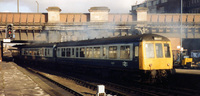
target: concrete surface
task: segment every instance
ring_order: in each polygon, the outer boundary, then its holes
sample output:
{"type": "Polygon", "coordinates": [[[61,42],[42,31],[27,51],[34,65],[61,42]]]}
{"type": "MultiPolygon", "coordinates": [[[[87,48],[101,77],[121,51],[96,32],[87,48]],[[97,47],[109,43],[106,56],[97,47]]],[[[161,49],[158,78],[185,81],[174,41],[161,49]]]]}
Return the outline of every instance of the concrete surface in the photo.
{"type": "Polygon", "coordinates": [[[187,74],[200,75],[200,70],[196,69],[176,69],[176,73],[183,74],[187,74]]]}
{"type": "Polygon", "coordinates": [[[14,63],[8,62],[0,62],[0,96],[51,96],[48,94],[42,89],[29,77],[16,68],[13,64],[14,63]]]}

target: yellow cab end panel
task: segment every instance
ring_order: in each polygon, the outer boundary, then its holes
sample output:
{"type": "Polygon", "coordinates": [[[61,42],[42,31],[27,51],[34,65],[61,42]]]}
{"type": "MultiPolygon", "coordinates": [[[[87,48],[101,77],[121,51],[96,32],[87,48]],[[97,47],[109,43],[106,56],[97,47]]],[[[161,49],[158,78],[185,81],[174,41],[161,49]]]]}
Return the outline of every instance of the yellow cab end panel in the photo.
{"type": "MultiPolygon", "coordinates": [[[[140,54],[143,54],[139,56],[139,69],[142,70],[152,70],[167,69],[172,69],[173,67],[173,58],[171,48],[171,43],[169,42],[158,41],[154,41],[154,42],[149,41],[147,42],[141,42],[140,45],[140,51],[139,49],[140,54]],[[146,57],[146,53],[145,44],[148,43],[153,43],[155,48],[155,43],[165,43],[169,44],[170,48],[170,57],[168,57],[168,58],[164,56],[165,52],[164,54],[164,51],[163,52],[163,58],[157,58],[156,55],[152,58],[148,58],[146,57]]],[[[154,53],[155,54],[156,54],[155,50],[154,53]]],[[[164,48],[162,49],[164,50],[164,48]]]]}
{"type": "Polygon", "coordinates": [[[168,59],[163,58],[157,59],[153,59],[155,58],[151,59],[145,59],[144,62],[143,70],[152,70],[167,69],[172,69],[173,67],[173,61],[172,63],[170,58],[168,59]]]}

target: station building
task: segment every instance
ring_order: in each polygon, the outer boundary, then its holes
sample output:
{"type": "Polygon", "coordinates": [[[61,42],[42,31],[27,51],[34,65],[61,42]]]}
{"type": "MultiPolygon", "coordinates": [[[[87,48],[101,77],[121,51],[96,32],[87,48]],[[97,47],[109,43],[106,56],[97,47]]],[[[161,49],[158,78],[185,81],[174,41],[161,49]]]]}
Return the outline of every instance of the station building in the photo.
{"type": "MultiPolygon", "coordinates": [[[[135,12],[138,7],[148,7],[149,11],[147,12],[152,13],[181,13],[181,0],[146,0],[145,2],[140,4],[136,4],[132,6],[131,12],[135,12]]],[[[183,2],[182,1],[183,7],[182,5],[183,9],[183,13],[200,13],[200,0],[182,0],[183,2]]]]}
{"type": "Polygon", "coordinates": [[[181,14],[177,13],[171,14],[173,13],[148,13],[148,9],[144,7],[137,8],[135,12],[125,13],[109,13],[110,9],[107,7],[92,7],[88,9],[89,13],[60,13],[62,10],[58,7],[47,7],[47,13],[0,13],[0,37],[2,41],[6,36],[6,27],[8,24],[12,24],[15,31],[13,41],[27,41],[50,42],[58,42],[73,41],[98,38],[103,38],[121,36],[134,35],[147,33],[151,33],[158,34],[168,37],[172,42],[172,49],[176,55],[177,46],[180,46],[180,39],[191,38],[200,38],[200,14],[195,13],[187,13],[181,14]],[[181,19],[183,26],[182,33],[180,33],[181,27],[181,19]]]}

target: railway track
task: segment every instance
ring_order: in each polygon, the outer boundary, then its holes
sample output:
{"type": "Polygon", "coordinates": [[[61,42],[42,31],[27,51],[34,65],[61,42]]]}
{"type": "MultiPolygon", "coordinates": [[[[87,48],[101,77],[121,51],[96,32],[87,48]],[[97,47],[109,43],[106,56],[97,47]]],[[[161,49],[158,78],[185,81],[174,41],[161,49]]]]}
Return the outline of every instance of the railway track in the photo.
{"type": "MultiPolygon", "coordinates": [[[[47,79],[60,87],[73,94],[76,96],[86,96],[87,93],[89,96],[95,96],[97,91],[97,84],[98,86],[97,82],[95,85],[93,82],[93,84],[79,79],[71,77],[72,76],[66,76],[66,74],[64,78],[60,77],[62,78],[59,79],[66,80],[66,78],[70,80],[76,81],[75,82],[74,86],[76,85],[80,85],[85,87],[91,90],[91,92],[84,92],[86,93],[82,92],[78,92],[78,91],[71,88],[69,87],[71,86],[66,86],[60,82],[59,82],[58,78],[57,80],[53,77],[57,77],[56,78],[59,76],[52,75],[50,76],[49,74],[35,70],[31,68],[27,68],[28,70],[37,74],[47,79]],[[95,93],[93,92],[94,90],[95,92],[95,93]]],[[[119,96],[125,96],[125,94],[122,94],[122,93],[107,89],[106,88],[106,93],[118,94],[116,95],[119,96]]]]}
{"type": "Polygon", "coordinates": [[[31,72],[39,75],[46,79],[55,84],[59,87],[67,91],[76,96],[83,96],[85,95],[72,89],[66,86],[65,86],[62,84],[54,80],[48,76],[47,77],[48,74],[45,75],[45,73],[38,71],[29,67],[26,67],[27,70],[31,72]]]}
{"type": "MultiPolygon", "coordinates": [[[[65,75],[61,73],[55,72],[53,72],[57,78],[57,76],[61,76],[63,81],[65,79],[71,80],[75,82],[75,84],[80,85],[89,89],[92,91],[98,92],[97,91],[97,85],[102,84],[106,86],[105,92],[108,94],[119,96],[170,96],[168,95],[176,96],[178,95],[183,96],[187,96],[196,95],[196,96],[200,95],[200,92],[197,90],[193,90],[185,88],[172,87],[172,86],[165,87],[155,86],[144,84],[135,83],[134,86],[128,87],[121,85],[116,84],[106,81],[96,80],[93,78],[91,78],[92,82],[92,83],[85,80],[79,79],[77,77],[73,77],[68,75],[65,75]]],[[[58,82],[62,79],[56,81],[55,77],[49,74],[39,71],[29,68],[27,69],[29,70],[40,75],[41,76],[47,79],[64,89],[68,91],[76,96],[86,96],[86,94],[90,96],[95,96],[95,93],[90,92],[82,93],[84,92],[79,92],[73,89],[68,86],[63,85],[62,82],[58,82]]],[[[47,72],[50,73],[52,72],[47,72]]]]}

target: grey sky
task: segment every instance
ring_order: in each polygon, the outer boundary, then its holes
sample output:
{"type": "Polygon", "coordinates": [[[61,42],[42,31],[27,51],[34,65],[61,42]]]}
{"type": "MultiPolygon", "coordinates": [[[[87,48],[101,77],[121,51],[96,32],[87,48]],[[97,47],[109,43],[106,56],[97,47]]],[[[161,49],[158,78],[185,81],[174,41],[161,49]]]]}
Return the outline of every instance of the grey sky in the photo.
{"type": "MultiPolygon", "coordinates": [[[[109,8],[110,8],[110,13],[129,13],[129,10],[131,10],[131,5],[135,5],[137,1],[138,4],[145,1],[146,0],[18,0],[20,1],[20,12],[26,12],[35,13],[37,10],[37,6],[36,1],[38,1],[39,5],[40,12],[45,13],[47,13],[46,8],[50,7],[51,6],[57,6],[61,8],[63,10],[60,12],[65,13],[89,13],[88,9],[90,9],[90,7],[99,6],[105,6],[109,8]]],[[[17,12],[17,0],[0,0],[0,12],[17,12]]]]}

